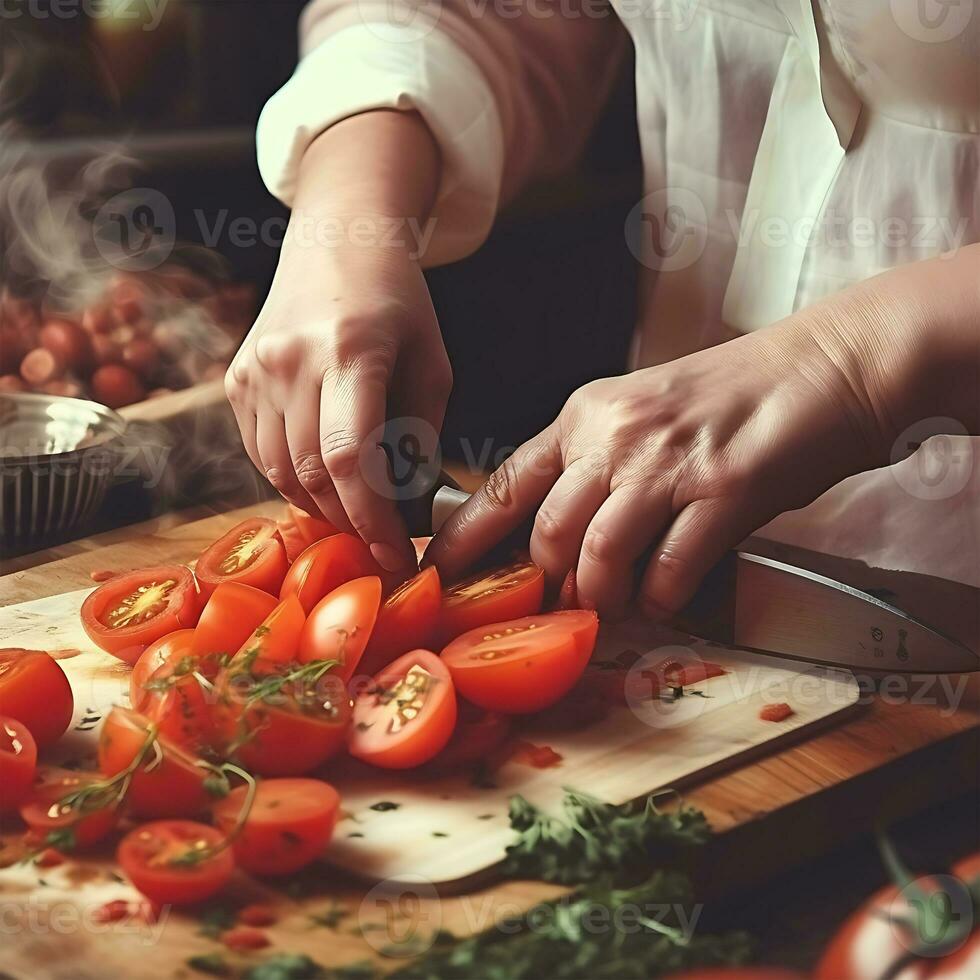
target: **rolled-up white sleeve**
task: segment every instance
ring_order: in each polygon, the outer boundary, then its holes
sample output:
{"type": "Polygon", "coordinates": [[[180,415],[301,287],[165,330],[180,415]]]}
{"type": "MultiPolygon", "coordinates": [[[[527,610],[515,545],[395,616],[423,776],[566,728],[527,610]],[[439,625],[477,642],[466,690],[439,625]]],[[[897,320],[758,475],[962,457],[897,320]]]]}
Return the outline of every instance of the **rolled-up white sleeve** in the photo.
{"type": "Polygon", "coordinates": [[[269,191],[288,205],[293,201],[300,161],[311,142],[330,125],[357,113],[377,109],[415,110],[422,116],[440,147],[442,163],[441,181],[432,215],[435,219],[433,237],[425,257],[425,265],[445,264],[469,254],[485,240],[497,212],[504,166],[504,143],[501,121],[492,91],[477,64],[453,40],[436,29],[422,36],[410,28],[368,23],[347,26],[326,38],[302,59],[291,79],[266,103],[257,127],[258,168],[269,191]]]}

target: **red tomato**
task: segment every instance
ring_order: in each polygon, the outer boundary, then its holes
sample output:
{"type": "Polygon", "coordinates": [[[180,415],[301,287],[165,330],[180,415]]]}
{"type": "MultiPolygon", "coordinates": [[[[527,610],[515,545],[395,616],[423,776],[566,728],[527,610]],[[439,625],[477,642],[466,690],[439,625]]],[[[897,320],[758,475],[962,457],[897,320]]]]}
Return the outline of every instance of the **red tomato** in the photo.
{"type": "Polygon", "coordinates": [[[225,886],[234,871],[234,859],[225,837],[219,830],[204,824],[186,820],[160,820],[137,827],[122,840],[117,851],[118,863],[135,888],[153,902],[170,905],[183,905],[201,902],[213,896],[225,886]]]}
{"type": "Polygon", "coordinates": [[[107,363],[99,367],[92,375],[89,382],[95,399],[110,408],[119,408],[143,400],[146,394],[146,390],[136,374],[127,367],[119,364],[107,363]]]}
{"type": "Polygon", "coordinates": [[[242,522],[213,543],[199,558],[195,569],[203,593],[207,598],[221,582],[233,581],[252,586],[273,595],[277,595],[289,567],[284,545],[275,522],[269,519],[256,517],[242,522]]]}
{"type": "Polygon", "coordinates": [[[593,650],[599,622],[592,611],[558,611],[478,628],[462,635],[447,646],[442,655],[459,693],[482,708],[520,715],[541,710],[557,701],[572,688],[585,670],[593,650]]]}
{"type": "Polygon", "coordinates": [[[430,647],[435,639],[441,604],[441,587],[437,569],[433,566],[405,582],[389,595],[381,607],[367,647],[358,666],[360,673],[373,676],[400,655],[413,649],[430,647]]]}
{"type": "Polygon", "coordinates": [[[253,660],[257,658],[265,661],[284,663],[295,659],[300,648],[300,641],[306,620],[305,614],[299,601],[295,596],[289,596],[275,606],[272,611],[242,644],[234,659],[247,657],[253,660]]]}
{"type": "Polygon", "coordinates": [[[532,615],[540,611],[543,600],[545,583],[543,570],[531,561],[526,561],[474,575],[446,588],[443,594],[440,633],[443,644],[464,633],[482,626],[532,615]]]}
{"type": "MultiPolygon", "coordinates": [[[[143,817],[169,817],[193,815],[205,811],[211,799],[204,785],[210,771],[198,759],[165,737],[157,735],[155,747],[147,752],[142,763],[133,771],[126,798],[129,808],[135,815],[143,817]]],[[[116,706],[105,719],[98,746],[99,769],[107,776],[114,776],[131,767],[144,748],[152,723],[150,719],[131,710],[116,706]]]]}
{"type": "Polygon", "coordinates": [[[20,805],[30,794],[35,777],[37,758],[37,746],[30,732],[24,724],[12,718],[0,716],[0,783],[4,787],[0,799],[0,811],[12,809],[20,805]]]}
{"type": "Polygon", "coordinates": [[[292,504],[288,504],[288,509],[291,520],[304,540],[309,544],[339,533],[337,528],[330,522],[320,517],[314,517],[292,504]]]}
{"type": "MultiPolygon", "coordinates": [[[[253,804],[242,829],[234,842],[234,854],[239,865],[251,874],[279,876],[295,872],[322,855],[332,836],[337,817],[340,800],[338,793],[330,784],[319,780],[298,778],[261,780],[258,784],[253,804]]],[[[216,825],[227,835],[235,826],[246,800],[247,788],[241,785],[216,804],[213,812],[216,825]]]]}
{"type": "Polygon", "coordinates": [[[166,565],[135,571],[117,576],[95,589],[84,601],[81,611],[82,626],[96,646],[133,665],[148,645],[174,631],[194,627],[201,610],[201,598],[190,570],[183,565],[166,565]]]}
{"type": "Polygon", "coordinates": [[[149,645],[136,662],[130,675],[130,699],[132,707],[137,711],[142,712],[151,699],[150,693],[143,688],[154,673],[166,663],[179,660],[186,656],[191,655],[194,630],[185,629],[175,631],[149,645]]]}
{"type": "Polygon", "coordinates": [[[308,617],[300,639],[300,659],[304,661],[338,660],[340,664],[336,671],[346,682],[352,677],[371,635],[379,610],[382,592],[381,579],[375,576],[368,576],[347,582],[333,590],[316,605],[308,617]]]}
{"type": "Polygon", "coordinates": [[[89,847],[100,841],[115,828],[119,817],[119,800],[98,773],[71,771],[51,768],[39,771],[29,800],[20,807],[20,815],[35,837],[61,850],[89,847]]]}
{"type": "Polygon", "coordinates": [[[47,321],[38,334],[41,346],[50,351],[75,374],[83,373],[90,368],[94,359],[94,354],[90,335],[78,322],[62,318],[52,318],[47,321]]]}
{"type": "Polygon", "coordinates": [[[304,550],[294,562],[284,580],[280,592],[281,599],[294,594],[298,596],[306,613],[310,613],[320,600],[346,582],[367,576],[382,576],[382,571],[371,555],[367,546],[359,538],[343,534],[336,534],[312,544],[304,550]]]}
{"type": "Polygon", "coordinates": [[[490,758],[501,748],[511,731],[511,717],[498,712],[488,712],[457,696],[457,722],[452,735],[446,746],[430,764],[432,771],[450,774],[490,758]]]}
{"type": "Polygon", "coordinates": [[[265,933],[258,929],[246,926],[235,926],[221,933],[220,939],[222,943],[230,949],[237,951],[246,951],[264,948],[270,945],[271,941],[265,933]]]}
{"type": "Polygon", "coordinates": [[[207,749],[213,741],[212,702],[210,690],[203,685],[198,675],[206,679],[200,658],[191,655],[167,662],[157,669],[145,683],[144,690],[147,695],[139,710],[156,725],[158,732],[172,743],[198,754],[207,749]]]}
{"type": "Polygon", "coordinates": [[[375,677],[372,687],[358,698],[354,706],[354,719],[349,748],[353,756],[380,768],[403,769],[418,766],[435,757],[450,741],[457,718],[456,696],[453,683],[445,664],[432,652],[417,650],[401,656],[375,677]]]}
{"type": "Polygon", "coordinates": [[[241,648],[256,630],[270,615],[277,604],[276,598],[264,591],[238,582],[226,582],[217,586],[206,603],[194,632],[192,648],[195,654],[202,655],[218,653],[233,654],[241,648]]]}
{"type": "Polygon", "coordinates": [[[235,659],[217,680],[218,697],[214,714],[216,726],[226,751],[251,771],[267,776],[293,776],[308,773],[341,751],[346,742],[351,713],[350,701],[342,679],[329,669],[319,678],[317,664],[283,663],[255,659],[248,662],[235,659]]]}
{"type": "Polygon", "coordinates": [[[74,705],[71,688],[63,669],[50,655],[42,651],[9,648],[0,650],[0,714],[17,720],[29,730],[40,750],[54,743],[66,730],[71,721],[74,705]]]}

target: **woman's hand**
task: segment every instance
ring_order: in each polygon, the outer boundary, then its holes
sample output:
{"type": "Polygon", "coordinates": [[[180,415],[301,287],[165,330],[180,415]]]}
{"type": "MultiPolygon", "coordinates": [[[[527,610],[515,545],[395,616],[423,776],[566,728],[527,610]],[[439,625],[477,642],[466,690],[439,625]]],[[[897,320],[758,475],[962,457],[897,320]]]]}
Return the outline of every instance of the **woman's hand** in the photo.
{"type": "Polygon", "coordinates": [[[438,434],[451,386],[451,370],[418,259],[424,227],[438,177],[435,146],[420,119],[409,114],[378,112],[353,117],[331,128],[310,148],[303,162],[298,193],[275,279],[264,307],[227,373],[226,386],[250,459],[282,495],[295,504],[361,536],[382,565],[393,572],[411,566],[415,554],[390,495],[378,491],[388,483],[385,456],[378,443],[386,418],[405,416],[421,419],[438,434]]]}

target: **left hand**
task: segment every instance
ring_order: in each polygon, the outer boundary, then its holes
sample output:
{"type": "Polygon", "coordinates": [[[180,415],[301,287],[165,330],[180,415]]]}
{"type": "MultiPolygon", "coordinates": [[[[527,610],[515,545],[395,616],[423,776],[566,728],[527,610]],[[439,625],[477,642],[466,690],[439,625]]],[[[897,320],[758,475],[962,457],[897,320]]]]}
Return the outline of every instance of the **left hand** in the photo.
{"type": "Polygon", "coordinates": [[[661,620],[683,608],[706,572],[731,548],[782,511],[803,507],[846,476],[887,462],[891,439],[871,386],[855,366],[862,361],[840,329],[825,329],[823,316],[797,315],[767,329],[666,364],[591,383],[573,393],[553,424],[520,448],[452,518],[432,542],[424,562],[435,565],[449,582],[536,510],[530,554],[554,583],[575,567],[579,602],[612,619],[625,615],[636,590],[635,562],[652,545],[653,553],[642,574],[637,598],[644,613],[661,620]]]}

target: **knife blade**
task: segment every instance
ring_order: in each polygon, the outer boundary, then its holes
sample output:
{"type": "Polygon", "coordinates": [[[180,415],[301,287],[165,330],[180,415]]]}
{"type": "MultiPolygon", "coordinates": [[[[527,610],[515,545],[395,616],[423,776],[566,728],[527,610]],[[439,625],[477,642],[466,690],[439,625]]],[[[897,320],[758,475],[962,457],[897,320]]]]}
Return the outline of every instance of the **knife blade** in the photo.
{"type": "MultiPolygon", "coordinates": [[[[692,600],[670,624],[693,635],[757,653],[830,666],[908,674],[966,673],[980,670],[980,658],[972,649],[875,596],[809,570],[743,551],[732,551],[709,573],[692,600]]],[[[434,533],[469,495],[439,478],[431,495],[431,523],[412,533],[434,533]]]]}

